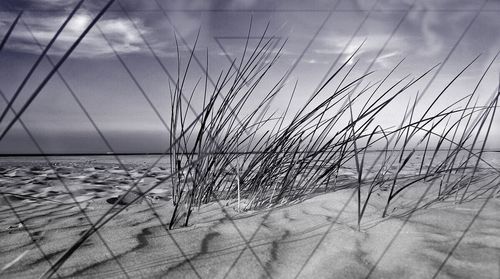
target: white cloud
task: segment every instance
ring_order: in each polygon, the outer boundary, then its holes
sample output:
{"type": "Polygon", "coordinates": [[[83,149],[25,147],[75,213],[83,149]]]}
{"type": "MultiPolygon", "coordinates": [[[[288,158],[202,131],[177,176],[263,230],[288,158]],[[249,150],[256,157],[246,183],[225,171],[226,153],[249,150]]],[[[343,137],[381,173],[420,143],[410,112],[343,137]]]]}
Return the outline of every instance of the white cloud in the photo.
{"type": "Polygon", "coordinates": [[[321,43],[318,48],[314,49],[313,52],[320,55],[331,56],[341,55],[340,63],[344,63],[353,53],[354,55],[347,65],[352,65],[356,60],[361,59],[370,64],[375,59],[375,64],[383,68],[391,67],[397,62],[393,59],[403,53],[411,53],[413,47],[406,37],[394,35],[386,46],[385,44],[389,38],[389,34],[376,33],[365,36],[357,36],[351,39],[351,35],[333,36],[320,39],[321,43]],[[378,53],[383,47],[384,49],[380,56],[376,57],[378,53]],[[361,47],[356,54],[354,54],[360,46],[361,47]],[[350,44],[346,45],[350,40],[351,40],[350,44]]]}
{"type": "MultiPolygon", "coordinates": [[[[72,55],[72,57],[91,57],[113,55],[113,51],[109,46],[101,33],[101,31],[119,54],[136,53],[146,50],[143,42],[138,30],[146,37],[151,31],[146,27],[140,19],[134,19],[133,23],[127,18],[102,18],[91,30],[85,37],[72,55]]],[[[49,53],[53,55],[62,55],[75,41],[78,37],[89,25],[93,18],[86,13],[78,13],[72,18],[51,49],[49,53]]],[[[23,17],[23,21],[29,28],[37,40],[43,46],[47,45],[54,35],[56,31],[65,19],[63,16],[52,16],[40,17],[29,16],[23,17]]],[[[22,25],[14,31],[12,39],[8,46],[12,50],[30,53],[39,54],[41,50],[34,40],[30,32],[22,25]]]]}
{"type": "Polygon", "coordinates": [[[394,51],[387,53],[378,57],[375,62],[383,68],[388,68],[394,65],[395,64],[393,60],[400,55],[400,52],[398,51],[394,51]]]}

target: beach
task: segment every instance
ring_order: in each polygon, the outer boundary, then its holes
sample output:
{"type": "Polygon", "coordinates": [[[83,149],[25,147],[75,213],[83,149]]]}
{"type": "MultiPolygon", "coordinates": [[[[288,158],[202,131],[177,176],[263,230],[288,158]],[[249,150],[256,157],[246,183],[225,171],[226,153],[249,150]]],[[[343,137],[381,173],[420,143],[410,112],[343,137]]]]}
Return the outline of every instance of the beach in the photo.
{"type": "MultiPolygon", "coordinates": [[[[386,201],[385,192],[375,192],[371,198],[358,231],[357,226],[356,189],[352,187],[330,192],[312,194],[297,201],[258,210],[240,210],[236,199],[222,200],[205,204],[194,209],[189,226],[169,230],[167,225],[174,208],[171,201],[171,186],[168,181],[156,187],[117,215],[86,240],[56,273],[63,278],[161,278],[435,278],[497,278],[500,274],[500,200],[495,191],[498,187],[498,175],[491,175],[491,170],[485,168],[478,171],[479,180],[474,182],[470,190],[473,196],[461,204],[450,198],[437,202],[432,199],[438,188],[432,181],[422,182],[403,192],[390,206],[388,217],[380,217],[386,201]]],[[[123,156],[129,177],[117,166],[112,156],[51,157],[60,180],[41,158],[12,158],[2,161],[2,202],[0,206],[0,262],[2,278],[38,278],[53,263],[112,206],[113,201],[135,183],[144,191],[169,174],[168,160],[161,161],[145,175],[149,164],[156,160],[157,156],[123,156]]],[[[345,169],[342,183],[349,184],[356,180],[354,172],[345,169]]]]}

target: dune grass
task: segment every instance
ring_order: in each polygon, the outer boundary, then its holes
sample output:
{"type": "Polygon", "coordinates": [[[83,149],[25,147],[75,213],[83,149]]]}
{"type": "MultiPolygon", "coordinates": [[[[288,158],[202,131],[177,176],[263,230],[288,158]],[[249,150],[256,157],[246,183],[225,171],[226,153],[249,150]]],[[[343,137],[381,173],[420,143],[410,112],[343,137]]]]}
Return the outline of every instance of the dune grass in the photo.
{"type": "MultiPolygon", "coordinates": [[[[244,107],[252,112],[240,123],[231,109],[241,112],[252,91],[240,92],[240,82],[250,79],[250,72],[246,78],[235,72],[229,82],[230,70],[220,75],[217,84],[232,83],[223,96],[219,94],[225,87],[218,87],[208,96],[205,88],[203,108],[206,112],[196,130],[187,131],[183,127],[194,89],[185,105],[182,98],[182,86],[175,86],[173,111],[179,115],[171,124],[181,123],[180,134],[184,135],[176,147],[172,161],[173,173],[188,166],[184,173],[172,181],[177,215],[182,202],[187,209],[186,220],[182,223],[186,226],[193,207],[219,199],[237,199],[239,209],[247,210],[279,205],[302,199],[320,190],[325,191],[334,190],[341,186],[336,183],[341,168],[350,160],[355,161],[358,196],[358,228],[372,193],[377,190],[388,190],[386,205],[381,215],[385,217],[392,201],[407,188],[421,181],[440,178],[438,199],[444,199],[462,191],[462,201],[468,189],[458,181],[464,181],[465,175],[471,182],[478,167],[493,120],[496,104],[496,97],[484,106],[470,105],[480,84],[496,57],[491,62],[477,83],[473,93],[432,114],[431,110],[453,84],[478,58],[474,59],[454,76],[436,96],[421,116],[416,115],[418,95],[407,106],[405,115],[409,115],[409,120],[404,119],[397,129],[387,129],[376,123],[376,116],[400,95],[408,91],[419,81],[431,72],[435,67],[412,79],[404,78],[388,85],[389,90],[378,92],[382,85],[396,69],[399,64],[381,81],[367,85],[357,92],[352,90],[372,73],[352,78],[352,71],[357,63],[347,68],[356,52],[320,87],[302,109],[292,116],[287,115],[288,105],[283,114],[276,118],[274,113],[265,113],[258,119],[254,119],[278,91],[269,91],[265,99],[254,108],[244,107]],[[385,142],[383,157],[377,165],[369,168],[365,167],[365,156],[374,144],[381,141],[385,142]],[[423,149],[423,155],[418,173],[411,175],[402,173],[418,151],[423,149]],[[368,100],[359,112],[354,112],[355,103],[364,98],[368,100]],[[216,97],[224,96],[220,104],[214,106],[216,97]],[[476,147],[480,136],[482,145],[478,153],[476,147]],[[193,148],[189,148],[191,137],[196,138],[193,148]],[[368,186],[366,197],[362,198],[362,189],[368,186]],[[474,157],[475,163],[471,172],[468,167],[474,157]],[[238,155],[245,146],[248,154],[238,155]],[[447,154],[443,160],[437,156],[443,152],[447,154]],[[323,91],[328,91],[325,98],[321,98],[323,91]],[[460,178],[452,179],[459,173],[463,174],[460,178]],[[426,156],[430,162],[424,167],[426,156]],[[430,147],[431,138],[436,143],[430,147]],[[239,204],[245,199],[243,209],[239,204]],[[487,117],[490,125],[485,125],[487,117]],[[242,159],[244,165],[237,163],[242,159]]],[[[249,57],[266,53],[257,48],[249,57]]],[[[240,64],[250,67],[251,59],[245,62],[242,57],[240,64]]],[[[169,226],[174,226],[178,216],[173,216],[169,226]]],[[[296,89],[295,85],[289,99],[288,104],[292,101],[296,89]]]]}

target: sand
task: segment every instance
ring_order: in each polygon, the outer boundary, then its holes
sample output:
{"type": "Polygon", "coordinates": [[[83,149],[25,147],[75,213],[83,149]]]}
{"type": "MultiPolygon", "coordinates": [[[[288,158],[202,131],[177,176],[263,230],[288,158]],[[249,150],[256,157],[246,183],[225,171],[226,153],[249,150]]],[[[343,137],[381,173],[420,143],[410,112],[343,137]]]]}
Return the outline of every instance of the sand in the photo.
{"type": "MultiPolygon", "coordinates": [[[[57,272],[61,278],[126,278],[125,272],[131,278],[366,278],[492,278],[500,278],[500,198],[494,194],[499,184],[498,176],[483,168],[478,175],[485,178],[474,182],[470,191],[475,194],[466,202],[458,204],[451,200],[428,204],[438,188],[430,182],[423,182],[406,191],[390,205],[388,218],[381,218],[387,192],[374,192],[361,223],[361,230],[357,231],[357,206],[355,189],[348,189],[311,196],[295,203],[256,211],[238,212],[236,200],[224,200],[204,205],[195,211],[189,227],[167,230],[163,225],[168,223],[172,209],[168,182],[149,193],[145,201],[134,203],[99,230],[100,236],[94,234],[81,246],[57,272]],[[113,257],[102,241],[101,236],[113,253],[113,257]],[[158,216],[153,214],[148,202],[153,206],[158,216]],[[425,192],[424,200],[418,201],[425,192]]],[[[60,160],[57,170],[87,215],[82,214],[52,170],[42,164],[23,162],[19,159],[6,162],[1,167],[0,189],[8,201],[0,197],[0,278],[37,278],[50,267],[48,261],[53,262],[90,226],[87,217],[94,223],[111,205],[112,199],[118,197],[144,174],[147,161],[127,165],[133,177],[128,177],[115,164],[101,160],[90,161],[79,159],[60,160]],[[32,240],[33,238],[46,255],[46,260],[32,240]]],[[[168,173],[168,166],[160,164],[138,184],[146,188],[168,173]]],[[[353,182],[356,175],[351,172],[353,182]]]]}

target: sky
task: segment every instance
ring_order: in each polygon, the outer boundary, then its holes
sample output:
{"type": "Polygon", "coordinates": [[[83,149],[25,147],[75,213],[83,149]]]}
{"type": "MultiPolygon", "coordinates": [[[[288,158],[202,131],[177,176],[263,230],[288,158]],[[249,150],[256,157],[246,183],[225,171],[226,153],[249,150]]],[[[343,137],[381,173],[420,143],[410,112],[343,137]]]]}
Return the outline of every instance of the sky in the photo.
{"type": "MultiPolygon", "coordinates": [[[[389,128],[401,120],[406,103],[429,84],[420,106],[424,110],[444,86],[473,59],[481,55],[460,77],[443,97],[437,107],[441,108],[470,93],[490,62],[500,49],[500,0],[318,0],[310,1],[288,0],[117,0],[85,37],[20,118],[45,153],[104,153],[110,151],[91,123],[94,123],[116,152],[162,152],[168,145],[168,133],[160,118],[167,120],[170,114],[169,78],[156,59],[175,77],[177,73],[177,45],[184,66],[197,36],[199,37],[194,54],[202,63],[193,62],[188,79],[189,88],[203,73],[201,66],[209,59],[209,75],[215,80],[220,71],[229,67],[231,60],[242,56],[251,21],[250,49],[255,46],[268,25],[266,36],[273,36],[277,43],[285,43],[279,59],[262,84],[263,92],[290,71],[283,89],[285,94],[272,102],[272,109],[280,111],[297,81],[297,94],[289,110],[298,111],[331,68],[336,69],[363,43],[362,47],[352,61],[358,61],[352,75],[358,76],[369,70],[375,72],[369,77],[376,80],[384,76],[404,58],[393,78],[397,79],[407,75],[418,76],[438,63],[442,63],[434,79],[426,78],[379,116],[378,121],[389,128]],[[154,105],[154,110],[141,93],[141,88],[154,105]],[[86,109],[81,109],[76,100],[86,109]]],[[[18,12],[24,12],[0,55],[0,90],[10,99],[44,48],[78,2],[63,0],[0,0],[0,39],[4,36],[18,12]]],[[[105,0],[86,0],[68,24],[21,92],[12,108],[18,110],[105,4],[105,0]]],[[[0,142],[0,154],[40,153],[22,126],[17,122],[0,142]]],[[[500,64],[497,58],[479,87],[479,103],[487,101],[498,89],[500,64]]],[[[500,149],[500,119],[496,117],[488,144],[489,148],[500,149]]],[[[0,125],[1,132],[13,116],[10,112],[0,125]]],[[[257,103],[262,93],[257,92],[253,102],[257,103]]],[[[6,103],[0,99],[0,111],[6,107],[6,103]]]]}

